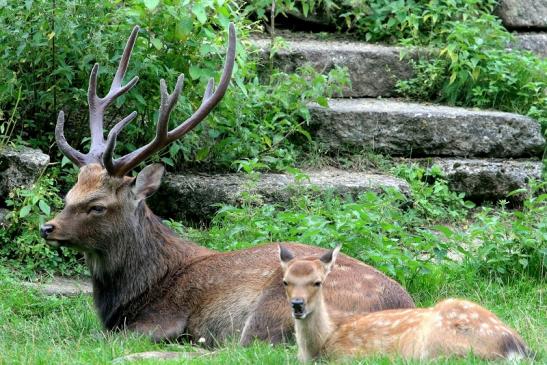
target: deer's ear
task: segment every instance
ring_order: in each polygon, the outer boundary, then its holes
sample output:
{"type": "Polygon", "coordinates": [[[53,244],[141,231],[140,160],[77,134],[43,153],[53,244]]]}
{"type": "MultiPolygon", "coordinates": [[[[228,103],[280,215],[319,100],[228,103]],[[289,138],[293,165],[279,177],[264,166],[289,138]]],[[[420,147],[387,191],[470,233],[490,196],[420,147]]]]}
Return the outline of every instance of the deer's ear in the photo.
{"type": "Polygon", "coordinates": [[[284,271],[286,269],[287,265],[294,257],[293,253],[288,249],[285,247],[281,245],[279,245],[279,257],[281,265],[284,271]]]}
{"type": "Polygon", "coordinates": [[[138,174],[136,178],[133,182],[132,190],[136,197],[139,201],[145,199],[155,193],[160,186],[162,177],[164,172],[164,167],[160,164],[153,164],[147,166],[138,174]]]}
{"type": "Polygon", "coordinates": [[[330,250],[324,254],[320,257],[320,260],[323,264],[325,268],[327,273],[331,270],[333,266],[336,261],[338,254],[341,248],[341,245],[337,245],[335,248],[330,250]]]}

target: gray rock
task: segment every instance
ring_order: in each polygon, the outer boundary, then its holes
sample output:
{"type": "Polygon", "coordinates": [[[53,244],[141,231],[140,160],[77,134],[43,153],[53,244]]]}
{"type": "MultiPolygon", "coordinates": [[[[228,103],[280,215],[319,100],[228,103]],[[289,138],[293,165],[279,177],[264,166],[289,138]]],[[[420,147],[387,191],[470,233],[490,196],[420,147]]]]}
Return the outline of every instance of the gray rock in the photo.
{"type": "Polygon", "coordinates": [[[520,33],[514,34],[515,38],[515,42],[512,46],[520,49],[532,51],[540,57],[547,58],[547,31],[542,33],[520,33]]]}
{"type": "Polygon", "coordinates": [[[547,29],[547,1],[543,0],[501,0],[496,10],[496,14],[501,18],[504,25],[509,29],[524,28],[547,29]]]}
{"type": "Polygon", "coordinates": [[[83,294],[87,295],[92,293],[92,284],[88,281],[73,279],[58,277],[54,277],[52,281],[47,282],[43,283],[29,282],[25,282],[24,285],[33,288],[46,295],[75,296],[83,294]]]}
{"type": "Polygon", "coordinates": [[[202,349],[196,348],[195,351],[188,352],[188,351],[183,352],[169,351],[153,351],[137,353],[132,354],[120,357],[113,360],[113,364],[118,364],[128,362],[148,360],[188,360],[196,358],[210,355],[212,353],[202,349]]]}
{"type": "MultiPolygon", "coordinates": [[[[341,40],[319,40],[305,39],[300,41],[292,40],[287,41],[287,49],[279,50],[274,57],[274,64],[285,72],[294,72],[296,68],[308,63],[321,72],[327,72],[337,66],[344,66],[348,68],[352,85],[351,89],[347,87],[342,93],[342,97],[367,97],[390,96],[395,93],[395,85],[397,81],[411,78],[414,70],[408,61],[400,59],[400,53],[404,48],[393,47],[341,40]]],[[[256,39],[252,42],[262,50],[263,58],[268,59],[269,40],[261,39],[256,39]]],[[[419,52],[406,49],[414,58],[419,52]]]]}
{"type": "Polygon", "coordinates": [[[516,158],[521,157],[538,156],[542,154],[545,142],[538,123],[529,117],[509,113],[442,106],[418,104],[392,100],[366,99],[331,99],[329,109],[312,104],[310,127],[320,141],[335,149],[346,145],[364,147],[378,152],[396,156],[415,157],[426,156],[497,157],[501,158],[508,157],[516,158]]]}
{"type": "Polygon", "coordinates": [[[9,225],[8,219],[8,215],[10,212],[9,210],[2,208],[0,208],[0,228],[7,228],[9,225]]]}
{"type": "Polygon", "coordinates": [[[23,147],[15,148],[7,147],[0,150],[0,197],[5,197],[9,192],[15,188],[24,186],[27,187],[31,186],[43,172],[49,163],[49,156],[41,152],[40,150],[23,147]]]}
{"type": "Polygon", "coordinates": [[[507,196],[510,192],[527,187],[527,183],[532,179],[538,180],[542,179],[543,165],[542,161],[532,160],[510,160],[488,159],[440,159],[437,158],[426,161],[429,166],[436,165],[440,167],[444,174],[451,190],[465,193],[468,199],[481,201],[486,200],[491,200],[496,201],[502,199],[507,199],[512,201],[521,199],[523,195],[507,196]]]}
{"type": "Polygon", "coordinates": [[[394,188],[409,196],[410,188],[405,181],[394,177],[377,174],[358,172],[350,172],[331,168],[322,170],[305,172],[309,179],[302,179],[297,183],[293,175],[268,173],[259,175],[258,180],[254,181],[247,175],[241,174],[194,175],[182,174],[178,175],[168,174],[163,181],[163,185],[150,200],[150,204],[154,211],[161,216],[191,220],[208,220],[217,212],[219,204],[241,205],[249,194],[253,195],[252,202],[259,204],[263,202],[274,203],[286,203],[296,194],[300,194],[302,188],[318,193],[331,191],[339,195],[354,195],[368,191],[381,192],[388,188],[394,188]]]}

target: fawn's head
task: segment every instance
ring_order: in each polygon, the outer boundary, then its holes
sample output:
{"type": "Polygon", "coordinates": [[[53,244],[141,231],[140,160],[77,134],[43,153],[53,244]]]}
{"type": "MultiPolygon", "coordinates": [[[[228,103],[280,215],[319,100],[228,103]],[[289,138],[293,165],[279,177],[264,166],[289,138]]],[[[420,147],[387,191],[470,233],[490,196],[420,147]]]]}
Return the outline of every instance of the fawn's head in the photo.
{"type": "Polygon", "coordinates": [[[317,305],[318,300],[322,300],[321,295],[322,286],[327,276],[331,270],[335,262],[341,246],[337,246],[320,257],[295,258],[293,254],[287,248],[279,245],[279,257],[283,274],[283,282],[288,300],[292,309],[292,314],[295,319],[304,319],[313,312],[317,305]]]}
{"type": "Polygon", "coordinates": [[[88,91],[89,121],[91,136],[91,145],[88,153],[84,154],[69,145],[64,135],[64,113],[60,111],[55,131],[56,142],[63,154],[81,168],[77,182],[67,195],[64,209],[53,219],[40,227],[41,236],[55,246],[64,245],[87,251],[96,251],[109,249],[108,245],[125,242],[121,237],[132,239],[126,235],[132,230],[134,235],[146,212],[141,203],[158,189],[164,169],[161,165],[154,164],[146,167],[134,178],[125,175],[150,156],[186,134],[207,116],[223,97],[229,85],[235,61],[236,36],[234,26],[229,24],[229,39],[225,65],[218,87],[215,89],[213,78],[207,84],[201,105],[190,117],[172,130],[168,129],[170,114],[181,95],[184,78],[182,74],[178,77],[174,90],[170,95],[164,80],[160,80],[160,89],[161,99],[155,136],[151,142],[119,158],[113,158],[117,138],[122,129],[137,116],[135,111],[116,124],[104,139],[104,111],[120,96],[130,91],[138,83],[138,77],[134,77],[126,85],[122,84],[139,31],[139,27],[134,28],[127,42],[117,70],[108,93],[103,97],[97,96],[97,80],[99,65],[95,64],[91,72],[88,91]]]}

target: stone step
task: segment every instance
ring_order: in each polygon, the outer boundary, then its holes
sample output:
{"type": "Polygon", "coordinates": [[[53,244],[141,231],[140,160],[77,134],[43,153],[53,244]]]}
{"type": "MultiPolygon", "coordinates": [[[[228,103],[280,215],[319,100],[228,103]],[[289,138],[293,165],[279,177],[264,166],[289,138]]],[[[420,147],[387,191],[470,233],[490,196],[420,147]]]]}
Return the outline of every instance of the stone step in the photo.
{"type": "Polygon", "coordinates": [[[547,32],[539,32],[537,33],[514,33],[515,40],[512,46],[516,48],[530,51],[543,58],[547,58],[547,32]]]}
{"type": "Polygon", "coordinates": [[[432,105],[418,104],[395,100],[369,99],[330,99],[328,108],[311,105],[310,129],[317,139],[333,149],[349,146],[359,147],[394,156],[414,157],[437,156],[518,158],[540,156],[543,152],[545,141],[538,123],[529,117],[511,113],[432,105]]]}
{"type": "Polygon", "coordinates": [[[24,286],[31,288],[40,292],[45,295],[73,296],[84,295],[92,294],[92,286],[89,280],[84,280],[59,277],[54,277],[51,281],[43,282],[22,282],[24,286]]]}
{"type": "Polygon", "coordinates": [[[510,201],[520,201],[523,197],[523,193],[509,197],[509,193],[515,190],[526,188],[530,179],[541,180],[543,171],[543,162],[538,160],[513,160],[491,159],[465,159],[443,158],[433,158],[429,159],[401,160],[405,162],[412,161],[430,167],[436,165],[441,169],[448,182],[449,187],[453,191],[465,193],[466,199],[480,202],[485,201],[496,201],[503,199],[510,201]]]}
{"type": "Polygon", "coordinates": [[[350,195],[355,196],[366,191],[381,192],[388,188],[394,188],[409,196],[411,191],[406,181],[390,176],[370,173],[345,171],[332,168],[327,169],[303,172],[307,177],[296,182],[295,176],[288,174],[265,173],[258,176],[258,181],[253,181],[247,174],[235,173],[210,175],[206,174],[193,175],[189,174],[168,174],[164,177],[162,186],[155,195],[149,199],[150,205],[156,214],[165,217],[195,221],[207,221],[214,215],[219,208],[218,204],[242,205],[246,193],[257,194],[261,202],[285,204],[294,196],[302,193],[300,188],[311,189],[319,193],[331,191],[338,195],[350,195]]]}
{"type": "MultiPolygon", "coordinates": [[[[403,48],[349,41],[344,39],[328,40],[322,40],[303,38],[298,40],[292,39],[287,40],[287,48],[279,50],[274,56],[274,65],[286,72],[293,72],[297,68],[308,63],[321,72],[327,72],[337,66],[343,66],[348,68],[352,87],[344,90],[340,96],[345,97],[377,97],[382,96],[386,97],[394,95],[396,81],[408,79],[413,76],[413,70],[408,61],[400,59],[400,53],[403,48]]],[[[269,55],[270,40],[266,39],[253,39],[253,44],[262,50],[263,57],[267,62],[269,55]]],[[[418,55],[418,51],[404,50],[418,55]]]]}
{"type": "Polygon", "coordinates": [[[501,18],[504,25],[510,29],[521,29],[526,28],[547,30],[547,1],[543,0],[501,0],[496,10],[496,14],[501,18]]]}

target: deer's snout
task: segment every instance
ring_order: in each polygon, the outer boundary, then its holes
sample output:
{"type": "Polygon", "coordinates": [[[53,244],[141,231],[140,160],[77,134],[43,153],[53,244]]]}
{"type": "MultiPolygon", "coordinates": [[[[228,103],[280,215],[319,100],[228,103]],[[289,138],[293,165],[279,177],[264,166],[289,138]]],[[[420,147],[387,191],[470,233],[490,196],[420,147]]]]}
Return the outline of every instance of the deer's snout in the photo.
{"type": "Polygon", "coordinates": [[[43,224],[40,228],[40,234],[42,238],[47,239],[50,234],[55,230],[55,226],[54,225],[50,223],[45,223],[47,224],[43,224]]]}
{"type": "Polygon", "coordinates": [[[290,302],[291,304],[293,316],[297,319],[301,319],[305,317],[306,316],[305,303],[304,299],[300,298],[292,298],[290,302]]]}

